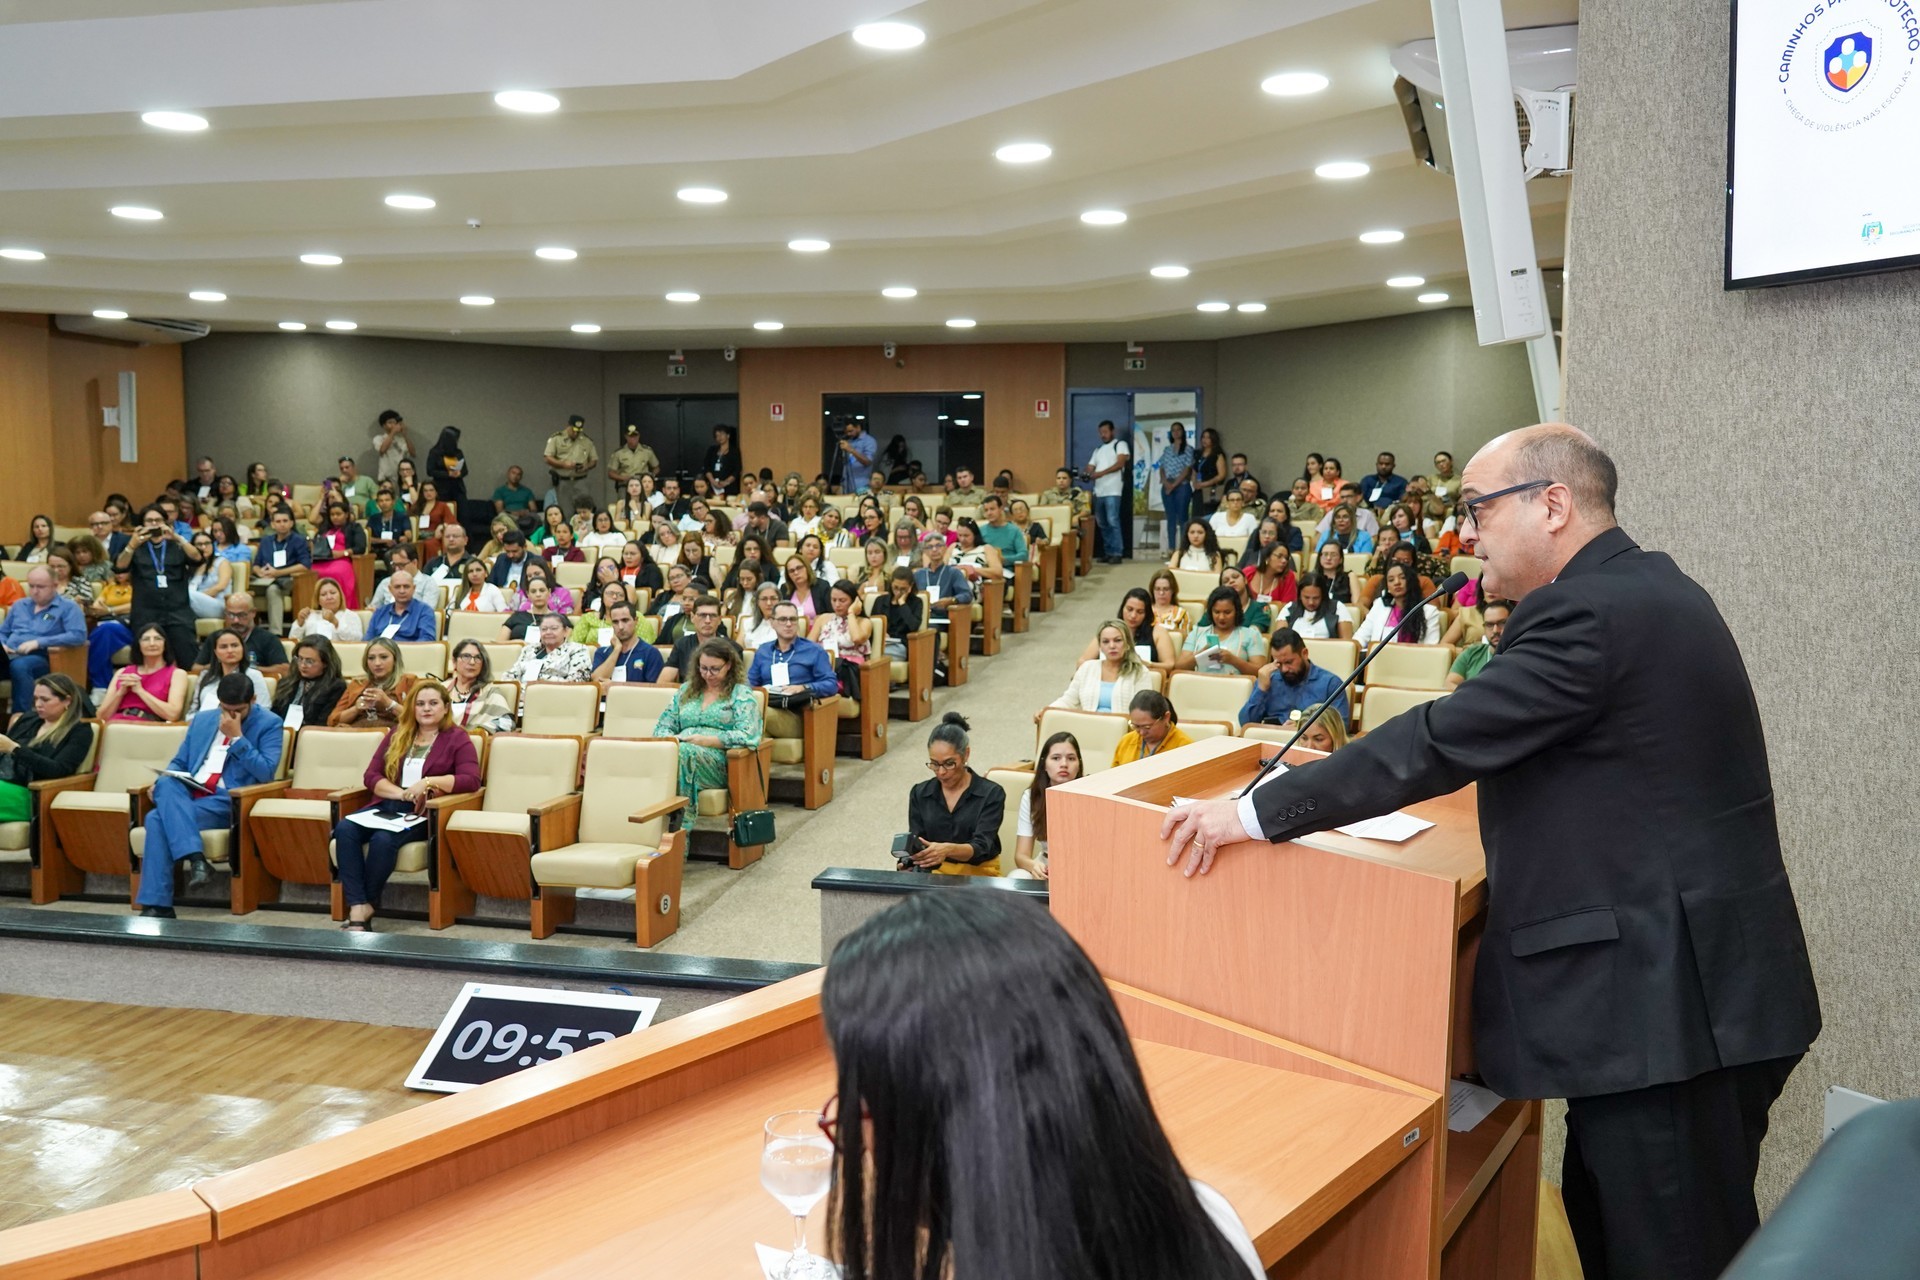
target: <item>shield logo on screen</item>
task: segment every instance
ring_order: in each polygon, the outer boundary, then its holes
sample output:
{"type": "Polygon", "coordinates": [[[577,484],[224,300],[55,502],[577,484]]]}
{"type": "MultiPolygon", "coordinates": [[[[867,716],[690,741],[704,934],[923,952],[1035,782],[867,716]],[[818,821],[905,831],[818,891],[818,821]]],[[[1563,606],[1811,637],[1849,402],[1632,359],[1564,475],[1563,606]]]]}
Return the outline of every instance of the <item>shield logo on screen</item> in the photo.
{"type": "Polygon", "coordinates": [[[1849,92],[1859,85],[1870,69],[1873,50],[1873,39],[1863,32],[1857,31],[1835,39],[1826,49],[1824,57],[1826,79],[1833,87],[1843,93],[1849,92]]]}

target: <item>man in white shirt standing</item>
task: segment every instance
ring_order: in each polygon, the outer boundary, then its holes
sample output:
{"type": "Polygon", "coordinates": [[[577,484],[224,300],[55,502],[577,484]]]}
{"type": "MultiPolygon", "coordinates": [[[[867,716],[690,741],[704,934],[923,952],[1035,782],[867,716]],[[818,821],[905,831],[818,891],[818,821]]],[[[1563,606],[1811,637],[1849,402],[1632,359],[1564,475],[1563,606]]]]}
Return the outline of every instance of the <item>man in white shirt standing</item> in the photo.
{"type": "Polygon", "coordinates": [[[1116,438],[1115,424],[1110,420],[1102,420],[1098,426],[1101,444],[1093,453],[1085,472],[1092,485],[1095,517],[1100,539],[1101,561],[1107,564],[1121,564],[1124,559],[1121,521],[1124,484],[1123,470],[1131,460],[1127,443],[1116,438]]]}

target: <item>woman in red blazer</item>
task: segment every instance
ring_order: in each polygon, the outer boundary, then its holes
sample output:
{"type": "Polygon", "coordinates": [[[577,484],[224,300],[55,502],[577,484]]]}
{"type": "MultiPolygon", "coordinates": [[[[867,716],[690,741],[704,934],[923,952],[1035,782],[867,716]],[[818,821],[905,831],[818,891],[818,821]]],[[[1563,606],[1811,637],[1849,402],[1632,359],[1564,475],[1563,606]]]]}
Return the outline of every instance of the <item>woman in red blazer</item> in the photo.
{"type": "MultiPolygon", "coordinates": [[[[474,792],[482,784],[477,755],[468,734],[452,722],[446,688],[436,680],[422,680],[411,689],[397,726],[384,735],[363,777],[375,801],[362,812],[391,818],[424,817],[426,802],[436,795],[474,792]]],[[[402,845],[424,839],[426,829],[419,822],[397,831],[366,826],[349,816],[338,822],[333,832],[338,876],[350,916],[342,928],[351,932],[369,932],[382,889],[393,871],[402,845]]]]}

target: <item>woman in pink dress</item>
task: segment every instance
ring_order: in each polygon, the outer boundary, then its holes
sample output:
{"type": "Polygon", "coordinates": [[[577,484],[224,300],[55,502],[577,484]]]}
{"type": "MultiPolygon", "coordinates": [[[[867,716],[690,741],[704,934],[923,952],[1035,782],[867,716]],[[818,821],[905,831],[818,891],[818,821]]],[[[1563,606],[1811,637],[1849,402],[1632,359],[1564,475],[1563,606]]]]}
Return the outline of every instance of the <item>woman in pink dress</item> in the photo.
{"type": "Polygon", "coordinates": [[[99,705],[97,716],[103,720],[172,721],[180,719],[186,702],[189,680],[188,674],[168,661],[168,641],[166,632],[155,624],[146,624],[135,639],[135,661],[117,673],[99,705]]]}
{"type": "Polygon", "coordinates": [[[361,608],[352,556],[367,553],[367,542],[364,527],[354,520],[346,502],[336,499],[325,507],[323,525],[316,530],[311,540],[313,571],[320,576],[332,579],[339,584],[346,599],[348,610],[361,608]]]}

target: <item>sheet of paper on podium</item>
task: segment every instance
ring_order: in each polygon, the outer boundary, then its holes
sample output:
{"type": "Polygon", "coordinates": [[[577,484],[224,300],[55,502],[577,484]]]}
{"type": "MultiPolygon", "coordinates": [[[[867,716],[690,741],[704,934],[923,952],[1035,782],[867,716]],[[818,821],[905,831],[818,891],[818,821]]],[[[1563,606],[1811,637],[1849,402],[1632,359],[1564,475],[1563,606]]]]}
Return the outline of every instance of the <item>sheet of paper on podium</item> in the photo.
{"type": "Polygon", "coordinates": [[[1388,841],[1397,843],[1402,842],[1433,826],[1432,822],[1401,812],[1396,812],[1352,823],[1336,828],[1340,832],[1356,837],[1388,841]]]}
{"type": "Polygon", "coordinates": [[[1486,1087],[1456,1079],[1449,1082],[1448,1111],[1448,1128],[1454,1132],[1467,1132],[1475,1128],[1506,1099],[1486,1087]]]}

